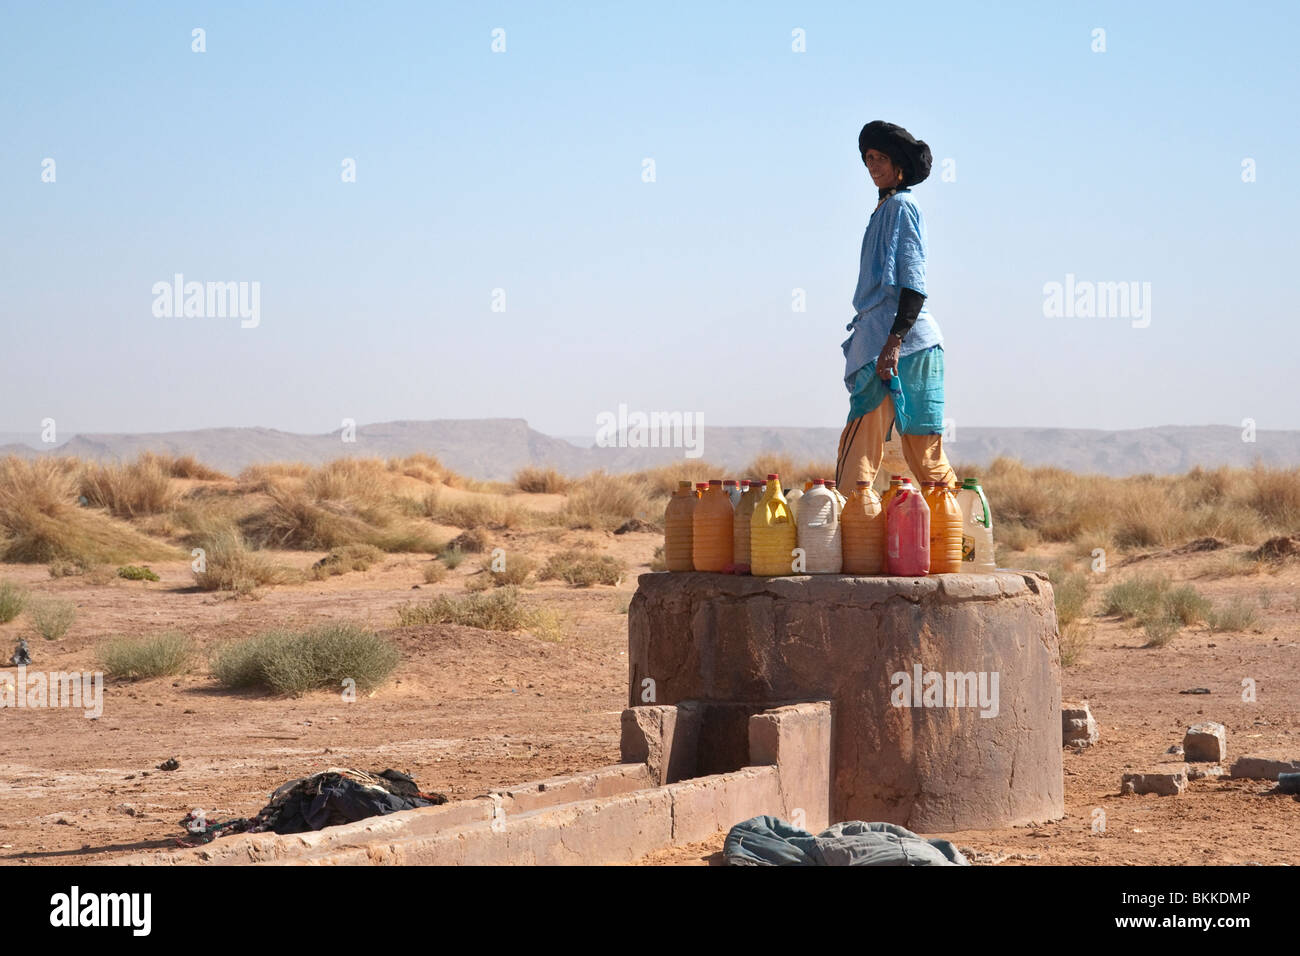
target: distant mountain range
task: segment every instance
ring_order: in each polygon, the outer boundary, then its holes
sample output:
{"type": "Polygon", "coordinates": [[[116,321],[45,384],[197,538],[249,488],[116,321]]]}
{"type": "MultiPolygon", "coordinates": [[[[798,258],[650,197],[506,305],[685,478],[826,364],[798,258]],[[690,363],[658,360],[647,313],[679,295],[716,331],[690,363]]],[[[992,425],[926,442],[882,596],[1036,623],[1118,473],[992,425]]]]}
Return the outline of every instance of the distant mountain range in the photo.
{"type": "MultiPolygon", "coordinates": [[[[354,441],[344,441],[341,431],[311,436],[263,428],[222,428],[148,434],[78,434],[61,445],[43,448],[5,434],[0,456],[68,455],[103,461],[130,460],[145,450],[190,456],[233,475],[249,464],[291,460],[317,464],[339,457],[389,457],[425,452],[462,474],[485,479],[508,479],[524,465],[550,466],[574,476],[600,467],[610,472],[630,471],[683,461],[683,448],[586,447],[532,430],[523,418],[390,422],[356,427],[354,441]]],[[[1275,466],[1300,466],[1300,431],[1258,431],[1253,442],[1242,441],[1241,429],[1229,426],[1163,426],[1123,431],[1039,428],[962,428],[945,447],[952,461],[969,466],[984,464],[999,456],[1015,457],[1029,465],[1051,465],[1075,472],[1113,475],[1182,473],[1196,466],[1248,466],[1256,461],[1275,466]]],[[[834,461],[840,430],[822,427],[709,426],[703,430],[702,459],[736,472],[762,452],[785,454],[802,463],[808,460],[834,461]]]]}

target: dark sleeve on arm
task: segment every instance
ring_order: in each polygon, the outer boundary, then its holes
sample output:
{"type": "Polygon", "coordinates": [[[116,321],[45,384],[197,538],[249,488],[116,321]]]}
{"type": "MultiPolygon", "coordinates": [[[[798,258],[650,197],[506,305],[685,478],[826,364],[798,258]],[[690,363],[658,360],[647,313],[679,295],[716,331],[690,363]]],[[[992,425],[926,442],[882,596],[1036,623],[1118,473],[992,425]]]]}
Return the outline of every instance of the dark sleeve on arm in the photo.
{"type": "Polygon", "coordinates": [[[891,334],[904,338],[914,325],[923,306],[925,296],[915,290],[905,287],[900,290],[899,308],[894,322],[890,330],[891,334]]]}

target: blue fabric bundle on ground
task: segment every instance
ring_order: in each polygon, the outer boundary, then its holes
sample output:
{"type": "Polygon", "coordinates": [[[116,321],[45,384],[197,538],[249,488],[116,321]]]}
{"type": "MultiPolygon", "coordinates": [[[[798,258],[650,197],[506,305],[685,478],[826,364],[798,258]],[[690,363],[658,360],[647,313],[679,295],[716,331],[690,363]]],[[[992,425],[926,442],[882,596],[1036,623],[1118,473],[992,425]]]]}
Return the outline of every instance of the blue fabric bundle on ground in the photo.
{"type": "Polygon", "coordinates": [[[815,836],[776,817],[758,816],[732,826],[725,840],[724,855],[729,865],[772,866],[898,866],[971,865],[950,841],[940,839],[925,839],[901,826],[888,823],[852,821],[836,824],[815,836]]]}

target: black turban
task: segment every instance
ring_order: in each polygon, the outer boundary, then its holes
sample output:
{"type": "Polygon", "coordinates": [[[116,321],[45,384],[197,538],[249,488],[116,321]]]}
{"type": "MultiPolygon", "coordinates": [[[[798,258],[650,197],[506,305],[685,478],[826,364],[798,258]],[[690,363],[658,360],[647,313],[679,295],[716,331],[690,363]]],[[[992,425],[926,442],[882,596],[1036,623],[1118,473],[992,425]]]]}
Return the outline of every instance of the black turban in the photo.
{"type": "Polygon", "coordinates": [[[864,156],[869,149],[874,149],[888,156],[894,164],[902,170],[904,175],[903,186],[909,187],[924,181],[930,174],[932,163],[931,150],[925,142],[918,140],[904,128],[895,124],[877,120],[866,124],[861,131],[858,142],[860,154],[864,156]]]}

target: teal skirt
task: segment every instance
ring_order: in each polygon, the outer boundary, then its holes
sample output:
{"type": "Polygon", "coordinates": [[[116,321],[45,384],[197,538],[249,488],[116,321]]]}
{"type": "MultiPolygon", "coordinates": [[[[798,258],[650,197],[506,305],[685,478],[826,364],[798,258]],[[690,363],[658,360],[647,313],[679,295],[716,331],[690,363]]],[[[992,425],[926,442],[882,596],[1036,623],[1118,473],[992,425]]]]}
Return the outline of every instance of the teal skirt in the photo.
{"type": "Polygon", "coordinates": [[[873,411],[888,393],[894,402],[895,420],[901,434],[919,435],[942,434],[945,398],[943,346],[936,345],[901,358],[898,364],[898,370],[887,386],[877,375],[875,360],[857,371],[851,382],[847,382],[850,392],[849,422],[873,411]]]}

